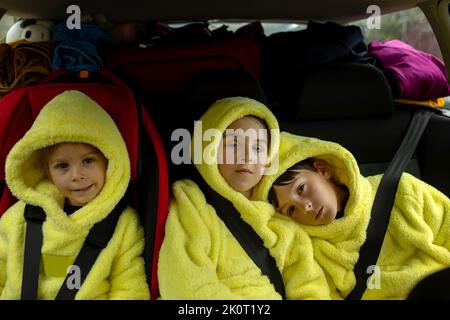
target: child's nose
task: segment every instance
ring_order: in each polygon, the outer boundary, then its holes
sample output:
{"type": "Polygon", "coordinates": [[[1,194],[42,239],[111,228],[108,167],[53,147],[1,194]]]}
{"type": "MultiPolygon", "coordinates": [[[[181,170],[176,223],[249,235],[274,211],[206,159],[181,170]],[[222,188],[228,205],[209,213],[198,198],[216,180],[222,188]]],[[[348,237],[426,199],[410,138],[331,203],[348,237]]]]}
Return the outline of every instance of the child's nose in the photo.
{"type": "Polygon", "coordinates": [[[305,214],[309,214],[312,210],[312,202],[307,199],[299,199],[299,204],[302,209],[303,209],[305,214]]]}
{"type": "Polygon", "coordinates": [[[250,149],[249,143],[247,141],[245,144],[245,162],[248,163],[252,163],[253,155],[253,154],[250,149]]]}
{"type": "Polygon", "coordinates": [[[244,142],[246,143],[238,144],[236,152],[238,157],[238,164],[246,164],[250,162],[251,162],[251,151],[250,151],[248,142],[244,142]]]}
{"type": "Polygon", "coordinates": [[[74,181],[83,180],[84,178],[83,169],[77,166],[73,166],[72,169],[72,180],[74,181]]]}
{"type": "Polygon", "coordinates": [[[252,148],[251,143],[248,142],[250,141],[246,141],[245,146],[244,155],[244,159],[243,159],[246,164],[256,164],[258,159],[258,155],[257,154],[252,148]]]}

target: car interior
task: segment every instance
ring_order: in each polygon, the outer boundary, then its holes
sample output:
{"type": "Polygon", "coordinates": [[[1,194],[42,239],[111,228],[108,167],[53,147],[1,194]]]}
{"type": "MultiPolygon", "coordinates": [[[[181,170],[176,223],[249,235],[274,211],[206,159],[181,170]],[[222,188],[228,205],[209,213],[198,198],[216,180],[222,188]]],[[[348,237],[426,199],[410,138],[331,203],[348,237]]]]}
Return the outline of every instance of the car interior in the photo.
{"type": "MultiPolygon", "coordinates": [[[[56,24],[72,18],[78,13],[68,8],[72,5],[79,6],[82,20],[99,26],[113,39],[105,45],[96,44],[101,66],[129,87],[138,105],[142,105],[149,127],[140,129],[144,132],[157,131],[140,140],[137,166],[142,178],[135,195],[140,203],[146,234],[158,234],[157,238],[148,235],[149,250],[146,254],[149,282],[156,281],[157,255],[162,238],[168,199],[170,195],[170,184],[177,180],[193,177],[195,168],[190,164],[176,164],[170,159],[174,148],[180,141],[172,135],[176,129],[183,128],[192,132],[195,121],[218,99],[234,96],[250,97],[267,105],[276,116],[283,131],[337,142],[353,153],[364,176],[384,173],[402,143],[414,114],[418,110],[427,110],[432,116],[405,170],[432,185],[450,197],[450,99],[443,95],[439,108],[424,107],[411,102],[399,102],[399,93],[389,73],[366,55],[369,41],[352,22],[378,18],[368,8],[374,5],[383,16],[415,8],[424,13],[438,44],[447,75],[450,71],[450,0],[385,0],[335,1],[327,0],[305,1],[281,0],[239,1],[233,0],[217,2],[201,0],[191,1],[170,0],[160,1],[131,0],[124,2],[100,0],[54,1],[0,0],[0,12],[15,19],[49,20],[56,24]],[[147,201],[150,191],[164,186],[154,203],[147,201]],[[269,35],[264,30],[275,23],[283,27],[269,35]],[[165,154],[154,158],[155,148],[165,154]],[[291,24],[300,27],[292,31],[288,29],[291,24]],[[156,185],[150,184],[154,179],[161,181],[156,185]]],[[[59,83],[107,83],[111,80],[91,71],[87,79],[76,74],[52,80],[59,83]]],[[[2,171],[0,190],[1,210],[15,200],[6,191],[2,171]]],[[[0,143],[1,164],[13,142],[0,143]]],[[[0,97],[0,108],[7,104],[3,99],[17,90],[18,86],[0,97]]],[[[26,86],[41,85],[47,74],[26,86]]],[[[0,139],[8,133],[0,127],[0,139]]],[[[27,122],[24,129],[31,125],[27,122]]]]}

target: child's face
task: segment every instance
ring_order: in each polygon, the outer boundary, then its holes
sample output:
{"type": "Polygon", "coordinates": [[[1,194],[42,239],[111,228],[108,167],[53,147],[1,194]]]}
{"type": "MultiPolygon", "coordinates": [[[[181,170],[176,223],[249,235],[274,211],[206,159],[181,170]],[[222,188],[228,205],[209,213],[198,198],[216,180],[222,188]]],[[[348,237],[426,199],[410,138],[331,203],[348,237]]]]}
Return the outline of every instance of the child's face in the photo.
{"type": "Polygon", "coordinates": [[[83,206],[96,197],[101,190],[104,184],[107,165],[107,160],[99,150],[94,147],[87,144],[77,143],[61,143],[53,148],[50,152],[48,159],[48,166],[50,177],[58,189],[67,198],[69,205],[79,206],[83,206]]]}
{"type": "Polygon", "coordinates": [[[314,165],[319,170],[316,172],[306,169],[299,170],[297,176],[289,184],[281,186],[274,185],[273,187],[280,206],[276,209],[284,215],[289,216],[298,223],[306,225],[322,225],[331,223],[336,217],[337,213],[341,206],[336,185],[331,180],[331,176],[329,168],[324,164],[315,161],[314,165]]]}
{"type": "Polygon", "coordinates": [[[254,186],[258,184],[262,177],[264,172],[265,163],[267,159],[268,145],[268,133],[261,122],[257,118],[247,116],[233,122],[227,129],[222,137],[218,154],[218,168],[220,173],[229,185],[234,189],[249,197],[254,186]]]}

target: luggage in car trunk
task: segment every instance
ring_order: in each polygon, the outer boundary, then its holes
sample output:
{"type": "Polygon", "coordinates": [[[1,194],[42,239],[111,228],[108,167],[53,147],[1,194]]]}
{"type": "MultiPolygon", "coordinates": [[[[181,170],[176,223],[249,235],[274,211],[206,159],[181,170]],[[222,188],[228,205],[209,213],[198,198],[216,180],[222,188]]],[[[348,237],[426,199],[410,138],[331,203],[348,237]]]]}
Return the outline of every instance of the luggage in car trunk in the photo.
{"type": "Polygon", "coordinates": [[[246,91],[241,82],[235,80],[237,76],[241,81],[244,77],[248,83],[257,82],[261,79],[261,50],[258,42],[255,38],[244,36],[231,35],[226,37],[206,39],[189,43],[173,43],[144,48],[136,47],[110,47],[103,50],[102,55],[105,65],[135,90],[146,106],[160,133],[168,155],[175,145],[171,141],[172,132],[179,128],[189,129],[207,108],[203,110],[197,105],[193,106],[189,103],[193,88],[198,81],[210,75],[214,75],[210,82],[211,86],[205,89],[204,101],[208,97],[225,97],[220,92],[231,92],[235,95],[243,95],[239,92],[246,91]],[[232,90],[233,85],[241,90],[232,90]]]}
{"type": "Polygon", "coordinates": [[[173,44],[145,48],[135,47],[111,47],[104,50],[102,56],[106,67],[126,80],[139,91],[142,96],[153,102],[167,103],[184,93],[193,77],[202,71],[221,70],[245,70],[259,80],[261,76],[261,60],[260,47],[256,41],[245,37],[231,37],[220,40],[212,40],[190,44],[173,44]]]}

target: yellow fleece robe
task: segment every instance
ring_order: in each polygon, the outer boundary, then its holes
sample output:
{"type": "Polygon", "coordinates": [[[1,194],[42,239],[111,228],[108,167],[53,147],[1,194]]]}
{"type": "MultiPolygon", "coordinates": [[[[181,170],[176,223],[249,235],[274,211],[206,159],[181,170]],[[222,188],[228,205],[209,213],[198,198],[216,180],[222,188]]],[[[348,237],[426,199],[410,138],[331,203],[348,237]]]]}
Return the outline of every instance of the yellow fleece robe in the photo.
{"type": "MultiPolygon", "coordinates": [[[[43,207],[47,217],[42,227],[43,232],[42,259],[39,277],[38,299],[54,299],[62,285],[67,267],[73,263],[80,250],[91,227],[108,215],[126,192],[130,177],[130,164],[125,143],[112,118],[93,100],[80,91],[65,91],[54,98],[42,109],[31,128],[12,149],[7,158],[5,167],[7,185],[19,201],[7,210],[0,220],[0,299],[20,299],[22,282],[24,247],[26,228],[24,209],[26,203],[43,207]],[[64,211],[64,197],[48,179],[40,163],[40,149],[63,142],[76,142],[89,144],[98,148],[108,160],[105,183],[100,193],[87,204],[69,216],[64,211]]],[[[143,230],[140,224],[138,215],[131,207],[127,207],[121,214],[114,233],[106,248],[102,250],[87,277],[74,299],[149,299],[149,291],[146,279],[142,255],[144,244],[143,230]]]]}
{"type": "MultiPolygon", "coordinates": [[[[419,280],[429,274],[450,265],[450,200],[444,194],[409,174],[405,173],[401,178],[395,199],[388,228],[377,263],[378,268],[372,277],[362,299],[404,299],[419,280]]],[[[313,244],[314,258],[320,265],[326,274],[332,298],[339,299],[345,298],[355,285],[353,269],[359,255],[359,250],[366,238],[366,230],[369,222],[373,201],[382,175],[365,178],[360,174],[356,161],[349,151],[338,144],[305,137],[297,136],[282,132],[280,146],[280,164],[277,174],[265,176],[254,191],[254,198],[267,201],[269,191],[274,181],[291,166],[306,158],[313,157],[324,160],[331,166],[333,174],[337,181],[347,186],[350,193],[342,218],[337,219],[330,224],[319,226],[308,226],[291,222],[307,232],[313,244]]],[[[290,219],[277,213],[272,219],[290,219]]],[[[298,268],[297,273],[302,274],[308,270],[298,268]]]]}
{"type": "MultiPolygon", "coordinates": [[[[203,193],[195,183],[189,180],[174,182],[168,218],[166,223],[165,236],[159,256],[158,273],[160,291],[162,299],[281,299],[268,278],[264,276],[217,215],[215,210],[222,210],[208,204],[203,193]]],[[[279,144],[279,134],[278,123],[272,114],[264,105],[247,98],[236,97],[219,100],[201,117],[203,131],[200,132],[200,140],[194,135],[192,142],[194,153],[204,151],[204,162],[196,165],[201,175],[214,190],[233,203],[241,218],[254,228],[270,251],[284,277],[300,279],[296,282],[292,281],[286,288],[286,296],[291,299],[300,299],[317,298],[327,294],[326,280],[323,272],[313,259],[310,241],[306,233],[301,231],[284,234],[285,229],[292,229],[293,225],[282,219],[267,220],[274,216],[274,209],[270,204],[260,201],[250,201],[246,197],[229,186],[219,172],[217,164],[217,152],[221,137],[226,128],[236,120],[244,116],[251,115],[264,119],[271,130],[269,153],[269,159],[275,160],[279,144]],[[220,133],[211,140],[201,141],[202,134],[212,128],[218,129],[220,133]],[[308,273],[299,277],[295,270],[308,268],[308,273]],[[203,149],[197,150],[199,140],[203,149]],[[301,291],[298,287],[306,289],[301,291]]]]}

